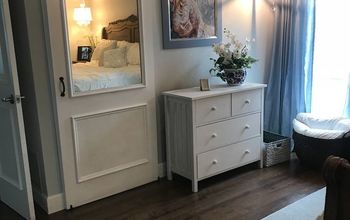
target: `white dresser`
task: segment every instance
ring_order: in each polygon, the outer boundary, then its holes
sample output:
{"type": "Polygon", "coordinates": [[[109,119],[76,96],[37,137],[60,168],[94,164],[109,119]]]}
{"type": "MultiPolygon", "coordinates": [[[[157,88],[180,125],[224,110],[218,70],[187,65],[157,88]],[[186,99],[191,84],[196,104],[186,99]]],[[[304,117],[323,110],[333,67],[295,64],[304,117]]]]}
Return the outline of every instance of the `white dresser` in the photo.
{"type": "Polygon", "coordinates": [[[230,87],[224,85],[211,87],[211,91],[200,91],[199,88],[193,88],[163,92],[165,99],[166,136],[167,154],[167,176],[171,181],[173,172],[191,180],[193,193],[198,191],[198,181],[229,170],[260,160],[262,164],[263,105],[265,84],[246,83],[240,86],[230,87]]]}

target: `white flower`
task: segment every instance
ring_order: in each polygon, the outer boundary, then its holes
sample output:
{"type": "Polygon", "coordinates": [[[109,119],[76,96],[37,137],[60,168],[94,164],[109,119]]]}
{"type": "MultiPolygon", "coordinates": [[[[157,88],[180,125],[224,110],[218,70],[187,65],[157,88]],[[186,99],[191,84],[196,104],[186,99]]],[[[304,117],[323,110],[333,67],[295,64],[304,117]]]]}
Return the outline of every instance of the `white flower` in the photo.
{"type": "Polygon", "coordinates": [[[223,45],[221,44],[214,44],[213,47],[214,52],[220,55],[224,53],[225,51],[225,49],[223,45]]]}
{"type": "Polygon", "coordinates": [[[247,37],[243,43],[236,38],[236,36],[226,29],[224,29],[224,35],[228,41],[223,43],[213,44],[213,51],[219,55],[219,59],[211,59],[215,61],[214,66],[215,67],[210,70],[219,72],[226,68],[250,68],[251,64],[258,61],[252,57],[248,56],[248,52],[250,48],[250,43],[255,41],[255,39],[250,40],[247,37]]]}

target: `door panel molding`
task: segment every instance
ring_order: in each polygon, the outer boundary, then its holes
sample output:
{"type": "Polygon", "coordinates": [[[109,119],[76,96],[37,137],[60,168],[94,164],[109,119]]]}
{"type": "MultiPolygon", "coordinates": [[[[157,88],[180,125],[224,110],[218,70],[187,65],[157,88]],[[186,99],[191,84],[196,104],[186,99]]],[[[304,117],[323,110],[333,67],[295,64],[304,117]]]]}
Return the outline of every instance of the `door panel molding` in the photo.
{"type": "Polygon", "coordinates": [[[78,183],[82,183],[93,179],[97,178],[114,173],[115,173],[128,169],[138,166],[148,163],[149,163],[149,160],[147,159],[142,159],[140,160],[139,160],[125,164],[108,169],[99,172],[91,173],[93,174],[83,176],[78,178],[78,183]]]}
{"type": "MultiPolygon", "coordinates": [[[[130,151],[132,150],[131,146],[137,150],[142,150],[142,143],[147,143],[148,138],[147,127],[147,104],[140,104],[138,105],[111,109],[103,111],[95,112],[72,116],[72,122],[74,142],[75,160],[75,165],[77,181],[79,183],[85,182],[96,178],[115,173],[138,166],[149,163],[148,154],[147,150],[136,154],[137,155],[129,155],[130,159],[119,164],[116,160],[121,152],[120,151],[126,150],[130,151]],[[135,120],[137,121],[128,120],[128,127],[131,127],[138,131],[136,134],[119,126],[107,130],[112,133],[109,137],[106,135],[103,127],[96,129],[96,126],[109,124],[112,120],[121,121],[121,126],[125,126],[125,117],[130,119],[134,118],[142,120],[135,120]],[[104,146],[104,149],[91,149],[91,147],[87,144],[95,139],[108,141],[108,137],[110,140],[110,146],[104,146]],[[94,166],[102,160],[97,160],[98,157],[104,161],[105,167],[98,170],[91,167],[91,172],[86,173],[86,169],[91,163],[94,166]],[[111,146],[114,143],[118,142],[118,135],[124,137],[129,136],[127,140],[122,141],[125,146],[115,145],[111,146]],[[112,157],[110,163],[107,161],[109,157],[112,157]],[[84,148],[90,147],[89,152],[84,148]],[[117,149],[118,147],[118,152],[113,152],[117,149]],[[100,151],[104,151],[99,155],[98,155],[100,151]],[[82,126],[88,127],[89,128],[80,127],[82,126]],[[127,142],[131,140],[131,144],[127,142]],[[115,153],[114,157],[111,156],[115,153]]],[[[124,161],[121,157],[119,160],[124,161]]],[[[94,146],[97,146],[96,142],[94,146]]]]}

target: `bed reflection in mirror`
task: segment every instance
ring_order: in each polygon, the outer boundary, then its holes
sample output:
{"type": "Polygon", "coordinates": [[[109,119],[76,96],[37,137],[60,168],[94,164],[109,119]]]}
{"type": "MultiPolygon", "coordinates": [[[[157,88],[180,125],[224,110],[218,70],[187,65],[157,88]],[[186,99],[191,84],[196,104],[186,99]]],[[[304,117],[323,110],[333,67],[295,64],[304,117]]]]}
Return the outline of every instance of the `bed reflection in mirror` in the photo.
{"type": "Polygon", "coordinates": [[[138,4],[138,0],[66,0],[67,29],[69,42],[71,70],[71,86],[74,94],[89,94],[95,91],[108,91],[139,84],[142,84],[142,68],[140,56],[140,36],[139,27],[138,4]]]}

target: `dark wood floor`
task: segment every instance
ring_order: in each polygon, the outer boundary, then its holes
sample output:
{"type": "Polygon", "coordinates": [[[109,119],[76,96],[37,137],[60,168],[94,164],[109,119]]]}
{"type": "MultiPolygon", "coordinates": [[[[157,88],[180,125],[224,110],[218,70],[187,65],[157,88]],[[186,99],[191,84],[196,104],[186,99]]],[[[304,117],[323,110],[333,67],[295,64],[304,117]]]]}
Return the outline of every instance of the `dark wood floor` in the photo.
{"type": "MultiPolygon", "coordinates": [[[[37,208],[37,219],[49,220],[78,219],[88,220],[104,219],[108,220],[113,219],[174,219],[178,220],[187,219],[231,219],[240,220],[238,219],[253,220],[260,219],[301,198],[325,186],[320,172],[307,169],[300,166],[296,160],[269,168],[257,169],[255,165],[251,165],[199,182],[199,193],[191,193],[191,187],[190,182],[180,177],[175,177],[174,181],[168,181],[164,179],[93,203],[67,211],[59,212],[49,216],[45,215],[43,211],[37,208]]],[[[17,215],[4,206],[0,204],[0,219],[20,219],[17,215]]]]}

